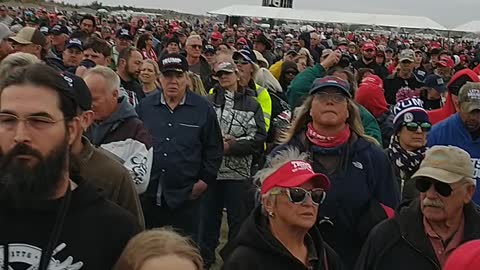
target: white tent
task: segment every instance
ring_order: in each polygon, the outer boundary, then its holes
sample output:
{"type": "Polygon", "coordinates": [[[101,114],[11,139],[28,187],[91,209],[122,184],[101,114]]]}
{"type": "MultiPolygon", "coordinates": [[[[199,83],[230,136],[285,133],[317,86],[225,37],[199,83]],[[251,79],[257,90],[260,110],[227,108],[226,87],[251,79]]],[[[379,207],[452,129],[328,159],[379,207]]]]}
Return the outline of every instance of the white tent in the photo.
{"type": "Polygon", "coordinates": [[[480,21],[472,21],[462,25],[455,27],[457,28],[451,29],[454,31],[465,32],[469,32],[476,33],[480,32],[480,21]]]}
{"type": "Polygon", "coordinates": [[[247,5],[234,5],[228,7],[208,12],[209,14],[235,16],[248,17],[271,18],[276,19],[300,21],[324,22],[360,25],[371,25],[406,28],[423,29],[448,30],[445,27],[426,17],[414,16],[390,15],[359,13],[341,12],[317,10],[304,10],[281,8],[253,6],[247,5]]]}

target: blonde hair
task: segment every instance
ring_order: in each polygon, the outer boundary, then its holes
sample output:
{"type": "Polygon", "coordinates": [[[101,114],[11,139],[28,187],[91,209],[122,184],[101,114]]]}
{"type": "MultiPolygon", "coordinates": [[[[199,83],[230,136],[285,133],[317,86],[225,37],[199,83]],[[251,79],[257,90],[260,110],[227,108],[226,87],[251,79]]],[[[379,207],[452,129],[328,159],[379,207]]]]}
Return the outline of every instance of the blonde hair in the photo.
{"type": "Polygon", "coordinates": [[[186,46],[188,46],[192,43],[190,42],[195,39],[200,41],[201,43],[202,41],[202,39],[200,35],[191,35],[187,38],[186,42],[186,46]]]}
{"type": "Polygon", "coordinates": [[[85,74],[84,79],[85,79],[89,76],[94,75],[98,75],[104,78],[107,84],[108,89],[105,90],[109,91],[109,93],[119,89],[120,87],[120,79],[118,75],[111,69],[107,67],[103,66],[96,66],[96,67],[89,69],[85,74]]]}
{"type": "Polygon", "coordinates": [[[125,248],[113,269],[114,270],[139,270],[147,260],[157,257],[168,255],[174,255],[190,261],[194,264],[197,270],[202,270],[203,266],[203,261],[197,249],[191,240],[182,236],[170,229],[161,228],[143,232],[137,235],[130,240],[125,248]]]}
{"type": "Polygon", "coordinates": [[[159,67],[156,61],[155,61],[151,59],[146,59],[144,60],[143,60],[142,64],[147,63],[152,64],[154,68],[155,74],[159,75],[160,73],[159,67]]]}
{"type": "Polygon", "coordinates": [[[276,93],[281,92],[283,92],[282,88],[280,84],[276,78],[272,75],[268,69],[264,68],[259,68],[255,76],[254,81],[259,85],[266,88],[271,91],[276,93]]]}
{"type": "Polygon", "coordinates": [[[27,66],[33,64],[40,63],[40,60],[35,56],[31,54],[21,52],[17,52],[9,55],[2,60],[0,64],[0,81],[3,81],[13,73],[19,68],[27,66]]]}
{"type": "Polygon", "coordinates": [[[205,89],[202,81],[199,75],[189,71],[187,74],[191,82],[192,87],[191,91],[201,96],[205,96],[207,95],[207,91],[205,89]]]}
{"type": "MultiPolygon", "coordinates": [[[[291,140],[294,135],[305,129],[308,123],[312,122],[312,117],[310,116],[310,112],[312,104],[313,99],[313,95],[310,95],[303,103],[296,112],[299,114],[295,116],[291,126],[281,137],[281,141],[285,143],[291,140]]],[[[349,115],[346,122],[350,127],[351,131],[355,133],[359,136],[372,143],[378,146],[378,142],[373,138],[365,134],[363,126],[360,117],[359,111],[357,106],[351,99],[347,99],[347,107],[349,115]]]]}

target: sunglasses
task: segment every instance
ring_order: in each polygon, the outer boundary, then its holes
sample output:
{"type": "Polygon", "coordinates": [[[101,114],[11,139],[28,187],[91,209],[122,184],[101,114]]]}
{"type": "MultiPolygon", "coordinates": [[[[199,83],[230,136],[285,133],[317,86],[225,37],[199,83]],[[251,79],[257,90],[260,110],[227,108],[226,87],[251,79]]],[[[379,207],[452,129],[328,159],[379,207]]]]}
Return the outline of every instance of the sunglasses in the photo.
{"type": "Polygon", "coordinates": [[[292,71],[287,71],[286,74],[289,75],[294,75],[294,76],[298,74],[298,72],[292,71]]]}
{"type": "Polygon", "coordinates": [[[453,190],[449,184],[433,180],[434,181],[424,178],[420,178],[416,180],[416,189],[421,192],[423,193],[427,192],[430,188],[433,183],[433,185],[437,193],[444,197],[446,197],[450,196],[453,190]]]}
{"type": "Polygon", "coordinates": [[[241,59],[243,60],[234,60],[234,63],[237,64],[245,65],[250,64],[248,61],[241,59]]]}
{"type": "Polygon", "coordinates": [[[374,50],[372,49],[368,49],[366,50],[365,51],[365,52],[370,53],[374,52],[374,50]]]}
{"type": "Polygon", "coordinates": [[[200,45],[190,45],[192,48],[196,49],[200,49],[203,47],[200,45]]]}
{"type": "Polygon", "coordinates": [[[324,101],[331,100],[336,103],[342,103],[347,101],[347,97],[345,95],[338,93],[331,93],[321,92],[317,92],[316,94],[315,92],[315,97],[319,99],[320,101],[324,101]]]}
{"type": "Polygon", "coordinates": [[[403,123],[403,127],[404,125],[408,131],[416,132],[418,129],[419,126],[423,132],[427,132],[430,131],[432,126],[430,123],[426,122],[421,123],[419,122],[411,122],[407,123],[403,123]]]}
{"type": "Polygon", "coordinates": [[[322,204],[326,198],[326,194],[324,190],[320,188],[316,188],[309,191],[299,187],[294,187],[290,188],[286,188],[283,192],[281,190],[277,193],[272,193],[272,195],[277,195],[285,192],[290,202],[294,204],[302,204],[306,201],[307,197],[308,196],[309,196],[313,204],[317,206],[322,204]]]}

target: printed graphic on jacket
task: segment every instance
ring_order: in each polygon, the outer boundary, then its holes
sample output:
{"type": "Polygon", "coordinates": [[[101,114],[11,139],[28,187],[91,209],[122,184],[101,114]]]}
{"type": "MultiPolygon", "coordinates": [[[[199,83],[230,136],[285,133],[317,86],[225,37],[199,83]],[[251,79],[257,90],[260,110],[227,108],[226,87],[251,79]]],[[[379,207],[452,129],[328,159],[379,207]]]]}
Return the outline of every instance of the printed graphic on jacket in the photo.
{"type": "MultiPolygon", "coordinates": [[[[8,247],[9,260],[8,266],[8,270],[34,270],[38,269],[42,252],[42,249],[31,245],[25,244],[16,243],[14,244],[9,244],[8,247]]],[[[61,252],[67,246],[64,242],[55,248],[47,270],[78,270],[83,269],[83,262],[79,261],[75,262],[74,258],[71,256],[66,257],[65,261],[61,261],[55,258],[55,255],[61,252]]],[[[4,246],[0,246],[0,269],[5,269],[1,267],[3,267],[5,263],[4,256],[4,246]]]]}

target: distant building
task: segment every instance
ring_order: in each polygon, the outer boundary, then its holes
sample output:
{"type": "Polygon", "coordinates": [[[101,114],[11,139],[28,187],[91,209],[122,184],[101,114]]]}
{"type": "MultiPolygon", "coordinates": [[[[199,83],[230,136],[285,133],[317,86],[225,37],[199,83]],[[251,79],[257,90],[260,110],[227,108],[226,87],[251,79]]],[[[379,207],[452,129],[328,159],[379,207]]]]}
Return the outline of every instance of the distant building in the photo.
{"type": "Polygon", "coordinates": [[[271,7],[288,8],[292,8],[292,6],[293,0],[262,0],[262,6],[271,7]]]}

